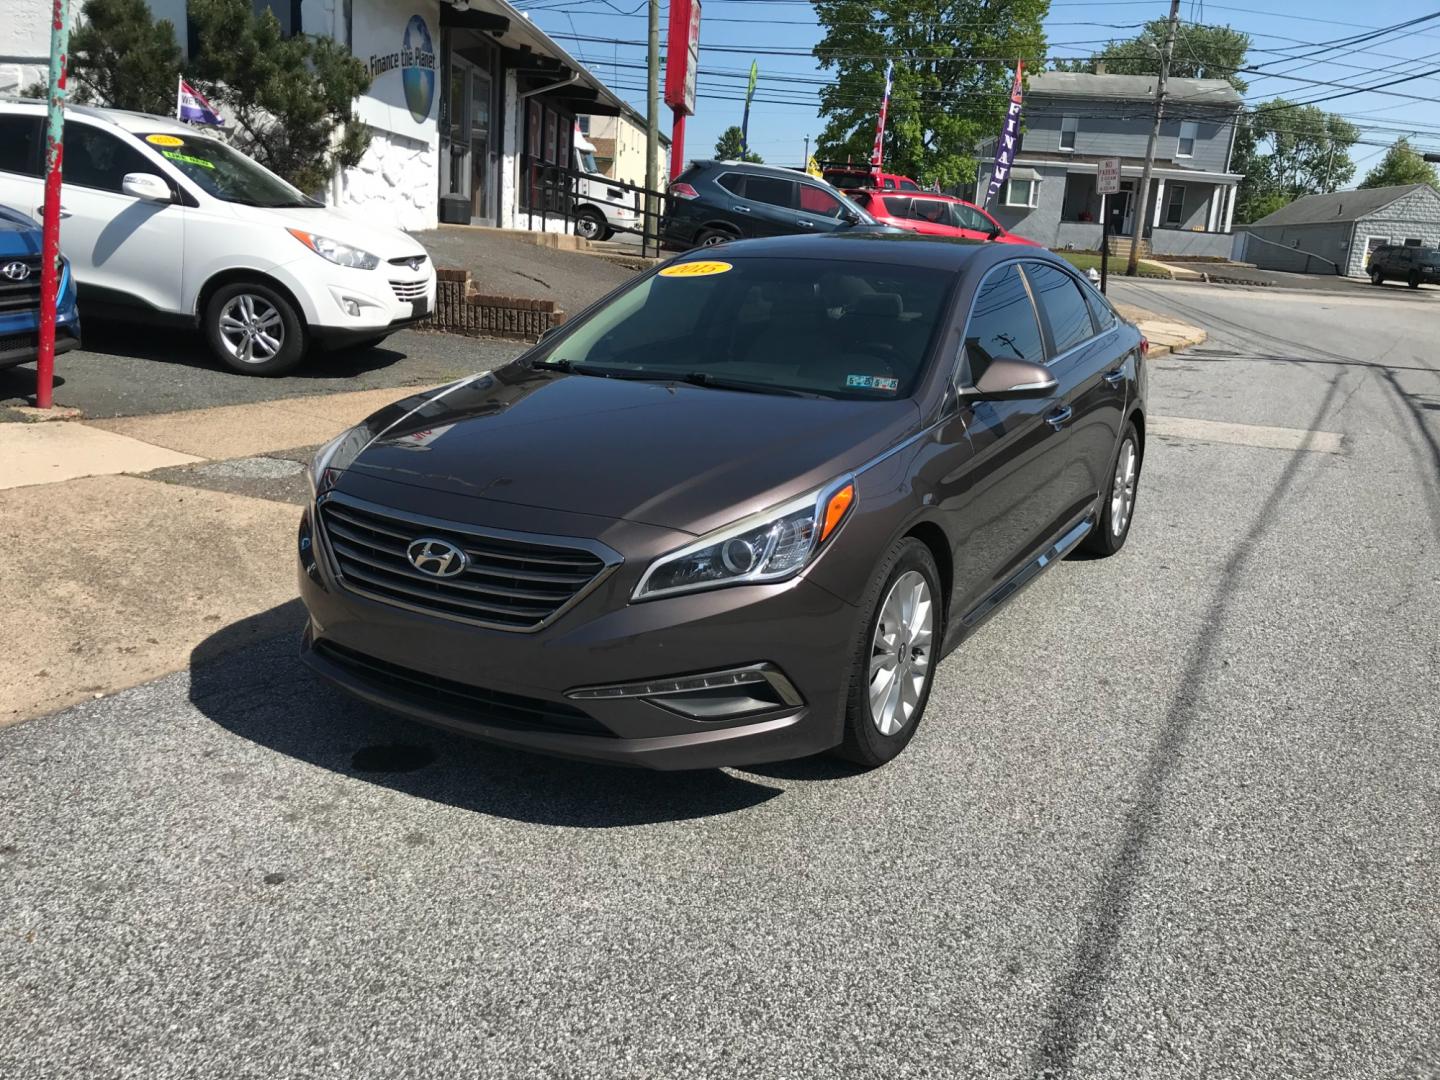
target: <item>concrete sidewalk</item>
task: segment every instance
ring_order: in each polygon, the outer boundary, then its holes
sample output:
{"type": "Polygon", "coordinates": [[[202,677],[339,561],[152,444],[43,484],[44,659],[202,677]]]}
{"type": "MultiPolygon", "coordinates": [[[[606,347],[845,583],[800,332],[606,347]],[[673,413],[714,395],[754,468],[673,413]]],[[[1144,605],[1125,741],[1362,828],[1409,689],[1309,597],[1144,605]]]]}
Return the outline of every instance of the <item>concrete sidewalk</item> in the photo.
{"type": "MultiPolygon", "coordinates": [[[[374,411],[415,391],[388,387],[132,417],[0,425],[0,551],[5,552],[0,591],[0,727],[109,693],[184,667],[196,642],[294,598],[294,535],[301,505],[309,498],[303,463],[317,446],[374,411]]],[[[1204,331],[1122,306],[1152,340],[1151,357],[1204,340],[1204,331]]],[[[256,633],[288,629],[254,624],[256,633]]]]}

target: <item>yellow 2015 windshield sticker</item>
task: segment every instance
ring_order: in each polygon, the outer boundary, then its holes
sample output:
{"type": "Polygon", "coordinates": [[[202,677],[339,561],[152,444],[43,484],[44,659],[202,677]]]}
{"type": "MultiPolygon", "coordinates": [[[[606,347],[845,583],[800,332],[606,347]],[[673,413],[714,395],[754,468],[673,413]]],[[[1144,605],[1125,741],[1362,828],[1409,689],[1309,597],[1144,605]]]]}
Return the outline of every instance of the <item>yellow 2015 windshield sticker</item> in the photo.
{"type": "Polygon", "coordinates": [[[146,141],[153,145],[167,147],[178,147],[183,145],[183,139],[172,135],[156,133],[146,136],[146,141]]]}
{"type": "Polygon", "coordinates": [[[213,163],[202,158],[171,151],[162,151],[162,156],[175,161],[196,166],[207,169],[214,169],[215,167],[213,163]]]}
{"type": "Polygon", "coordinates": [[[659,271],[659,276],[687,278],[709,276],[725,273],[732,269],[732,264],[720,261],[694,261],[666,267],[659,271]]]}

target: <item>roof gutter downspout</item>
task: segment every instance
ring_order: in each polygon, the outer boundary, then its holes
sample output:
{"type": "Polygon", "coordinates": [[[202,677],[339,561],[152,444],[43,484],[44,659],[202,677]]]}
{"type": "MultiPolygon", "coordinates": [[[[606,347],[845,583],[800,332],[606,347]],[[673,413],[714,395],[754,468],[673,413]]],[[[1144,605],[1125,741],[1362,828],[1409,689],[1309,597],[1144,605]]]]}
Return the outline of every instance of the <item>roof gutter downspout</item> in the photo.
{"type": "Polygon", "coordinates": [[[573,85],[580,80],[580,71],[573,71],[565,79],[536,88],[520,92],[517,96],[519,101],[525,101],[534,96],[553,90],[573,85]]]}

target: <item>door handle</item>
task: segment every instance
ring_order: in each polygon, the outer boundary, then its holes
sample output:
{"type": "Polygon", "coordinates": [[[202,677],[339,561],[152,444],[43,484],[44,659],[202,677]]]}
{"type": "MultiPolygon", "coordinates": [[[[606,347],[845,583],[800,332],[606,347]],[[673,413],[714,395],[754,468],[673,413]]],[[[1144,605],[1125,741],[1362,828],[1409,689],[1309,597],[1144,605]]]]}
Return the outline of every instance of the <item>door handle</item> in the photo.
{"type": "Polygon", "coordinates": [[[1054,430],[1059,431],[1063,426],[1073,415],[1073,410],[1070,406],[1066,405],[1058,408],[1046,414],[1044,418],[1047,423],[1051,425],[1054,430]]]}
{"type": "Polygon", "coordinates": [[[1103,377],[1104,381],[1112,387],[1117,387],[1125,380],[1125,370],[1121,368],[1106,373],[1103,377]]]}
{"type": "MultiPolygon", "coordinates": [[[[59,208],[59,217],[64,218],[71,216],[71,212],[66,208],[62,204],[59,208]]],[[[35,208],[34,213],[36,217],[43,220],[44,210],[44,205],[35,208]]]]}
{"type": "Polygon", "coordinates": [[[733,211],[747,214],[751,212],[749,207],[737,205],[732,207],[733,211]]]}
{"type": "Polygon", "coordinates": [[[795,224],[804,228],[813,228],[814,226],[813,222],[805,220],[797,220],[795,224]]]}

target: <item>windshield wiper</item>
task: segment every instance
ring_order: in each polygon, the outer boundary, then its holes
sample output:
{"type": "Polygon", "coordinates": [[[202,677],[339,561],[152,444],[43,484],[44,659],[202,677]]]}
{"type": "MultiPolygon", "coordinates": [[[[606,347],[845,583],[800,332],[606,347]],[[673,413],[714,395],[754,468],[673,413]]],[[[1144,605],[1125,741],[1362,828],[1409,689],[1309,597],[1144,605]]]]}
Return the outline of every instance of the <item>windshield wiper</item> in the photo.
{"type": "Polygon", "coordinates": [[[821,395],[770,384],[733,380],[715,376],[707,372],[690,372],[679,377],[680,381],[699,386],[720,389],[785,396],[817,398],[821,395]]]}
{"type": "Polygon", "coordinates": [[[583,362],[579,363],[563,358],[552,360],[533,360],[531,367],[548,370],[554,370],[572,374],[606,378],[640,380],[653,379],[654,375],[639,371],[607,368],[583,362]]]}

